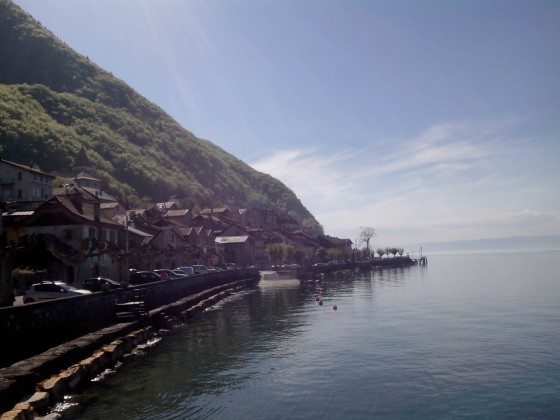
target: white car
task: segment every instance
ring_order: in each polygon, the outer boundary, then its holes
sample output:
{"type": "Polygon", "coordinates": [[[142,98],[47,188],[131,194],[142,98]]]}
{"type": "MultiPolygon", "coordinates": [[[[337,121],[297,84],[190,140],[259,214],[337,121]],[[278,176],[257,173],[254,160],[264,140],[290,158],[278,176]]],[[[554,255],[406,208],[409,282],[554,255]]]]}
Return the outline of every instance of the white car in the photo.
{"type": "Polygon", "coordinates": [[[186,266],[180,266],[182,267],[177,267],[176,270],[179,270],[185,273],[187,277],[188,276],[192,276],[195,274],[193,268],[194,267],[186,266]]]}
{"type": "Polygon", "coordinates": [[[177,269],[173,269],[175,270],[172,270],[172,278],[178,278],[185,277],[189,277],[189,276],[185,271],[177,269]]]}
{"type": "Polygon", "coordinates": [[[193,267],[194,274],[205,274],[209,273],[209,272],[208,268],[204,265],[193,265],[192,269],[193,267]]]}
{"type": "Polygon", "coordinates": [[[48,300],[83,295],[92,293],[91,291],[83,289],[78,289],[66,283],[59,281],[43,281],[43,282],[31,285],[24,295],[23,300],[24,303],[31,303],[44,300],[48,300]]]}

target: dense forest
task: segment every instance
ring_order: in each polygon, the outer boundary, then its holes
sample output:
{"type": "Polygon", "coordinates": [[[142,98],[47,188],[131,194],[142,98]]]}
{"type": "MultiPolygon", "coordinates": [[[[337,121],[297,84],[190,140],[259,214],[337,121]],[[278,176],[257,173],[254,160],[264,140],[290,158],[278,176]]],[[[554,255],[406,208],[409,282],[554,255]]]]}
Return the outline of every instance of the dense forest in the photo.
{"type": "Polygon", "coordinates": [[[0,0],[0,156],[4,159],[36,167],[43,171],[72,171],[74,160],[79,150],[84,147],[97,177],[102,180],[103,189],[122,200],[137,205],[147,202],[160,202],[176,196],[186,208],[232,205],[240,207],[265,207],[289,213],[306,226],[321,232],[321,226],[291,190],[275,178],[260,172],[208,141],[200,139],[182,127],[160,108],[137,93],[129,86],[73,50],[27,13],[9,0],[0,0]]]}

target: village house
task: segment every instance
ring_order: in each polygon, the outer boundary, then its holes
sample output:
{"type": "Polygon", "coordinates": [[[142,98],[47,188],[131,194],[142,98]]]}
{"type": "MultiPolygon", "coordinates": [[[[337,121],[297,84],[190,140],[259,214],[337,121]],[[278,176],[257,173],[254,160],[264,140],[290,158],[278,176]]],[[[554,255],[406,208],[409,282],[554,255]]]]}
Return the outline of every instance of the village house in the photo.
{"type": "Polygon", "coordinates": [[[177,210],[178,208],[177,204],[173,201],[167,201],[169,202],[164,202],[156,203],[155,208],[157,208],[162,214],[162,215],[166,214],[167,211],[172,210],[177,210]]]}
{"type": "Polygon", "coordinates": [[[316,261],[316,253],[318,246],[314,238],[307,234],[302,230],[295,230],[292,234],[288,235],[289,240],[296,250],[301,252],[302,259],[299,263],[305,265],[310,264],[316,261]]]}
{"type": "Polygon", "coordinates": [[[277,229],[282,231],[291,233],[299,228],[299,222],[294,218],[289,215],[284,213],[285,214],[278,215],[276,222],[277,229]]]}
{"type": "Polygon", "coordinates": [[[1,201],[5,202],[20,201],[30,201],[41,202],[47,200],[52,197],[52,190],[55,177],[39,170],[23,165],[5,160],[0,158],[0,193],[1,201]]]}
{"type": "Polygon", "coordinates": [[[353,242],[349,239],[342,239],[327,235],[321,235],[317,237],[317,243],[322,247],[326,249],[333,249],[341,251],[343,253],[350,254],[352,251],[352,246],[353,242]]]}
{"type": "Polygon", "coordinates": [[[2,179],[2,197],[7,198],[22,198],[12,202],[9,211],[4,212],[2,231],[5,239],[15,244],[21,241],[40,241],[50,254],[49,275],[79,285],[83,279],[100,274],[127,283],[129,268],[148,270],[200,263],[210,265],[235,263],[239,266],[253,265],[263,268],[270,266],[265,246],[270,243],[289,243],[295,248],[298,261],[307,265],[315,261],[317,248],[335,249],[343,253],[351,250],[352,241],[323,235],[318,237],[309,236],[296,219],[286,213],[264,208],[250,208],[242,209],[235,207],[205,208],[195,217],[189,209],[180,209],[174,201],[160,202],[146,209],[128,210],[113,197],[101,189],[101,182],[91,175],[92,170],[83,146],[76,159],[73,174],[67,174],[69,183],[53,188],[54,176],[26,166],[0,160],[2,179]],[[23,201],[29,198],[36,198],[40,201],[23,201]]]}
{"type": "Polygon", "coordinates": [[[124,226],[102,216],[99,202],[88,200],[88,197],[76,191],[72,191],[67,194],[55,196],[40,206],[25,222],[27,229],[25,240],[29,241],[33,238],[42,240],[49,251],[55,257],[49,270],[50,275],[75,285],[80,286],[83,280],[90,277],[102,276],[122,280],[125,275],[126,269],[121,252],[124,226]]]}
{"type": "Polygon", "coordinates": [[[149,265],[142,268],[147,269],[173,268],[184,264],[184,260],[185,242],[178,228],[169,226],[161,229],[151,240],[148,244],[148,247],[154,251],[149,262],[149,265]]]}
{"type": "Polygon", "coordinates": [[[202,215],[209,215],[217,216],[221,218],[224,218],[233,219],[232,214],[232,213],[229,208],[225,207],[221,207],[223,208],[206,208],[202,210],[199,214],[202,215]]]}
{"type": "Polygon", "coordinates": [[[276,211],[268,209],[260,208],[249,208],[245,209],[239,209],[240,217],[240,222],[241,224],[250,228],[256,228],[261,229],[266,232],[272,231],[278,228],[278,223],[277,225],[278,217],[276,211]]]}
{"type": "Polygon", "coordinates": [[[217,234],[218,234],[230,225],[230,223],[225,221],[221,218],[216,215],[210,214],[200,214],[192,218],[191,225],[197,227],[203,227],[207,229],[210,229],[217,234]]]}
{"type": "Polygon", "coordinates": [[[216,246],[216,250],[219,256],[227,263],[234,263],[239,267],[249,266],[254,264],[255,258],[255,248],[253,239],[248,235],[242,235],[240,236],[219,236],[215,238],[216,246]]]}
{"type": "Polygon", "coordinates": [[[101,215],[107,219],[114,219],[118,216],[122,216],[125,215],[127,211],[123,205],[116,201],[111,202],[101,202],[100,205],[101,215]]]}
{"type": "Polygon", "coordinates": [[[213,265],[217,264],[215,256],[215,234],[213,230],[204,226],[189,226],[191,227],[182,228],[183,236],[187,244],[187,248],[189,252],[191,262],[213,265]]]}
{"type": "Polygon", "coordinates": [[[192,222],[192,212],[187,209],[174,209],[168,210],[165,214],[164,218],[172,223],[177,225],[190,226],[192,222]]]}

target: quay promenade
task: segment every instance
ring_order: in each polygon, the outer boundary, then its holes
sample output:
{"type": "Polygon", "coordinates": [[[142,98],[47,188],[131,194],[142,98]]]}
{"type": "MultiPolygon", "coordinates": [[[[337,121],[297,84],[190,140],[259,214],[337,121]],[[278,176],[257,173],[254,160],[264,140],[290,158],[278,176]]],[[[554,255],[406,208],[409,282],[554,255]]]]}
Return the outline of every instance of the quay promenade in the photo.
{"type": "MultiPolygon", "coordinates": [[[[0,332],[3,344],[0,355],[0,415],[8,410],[14,411],[13,418],[20,418],[18,412],[41,411],[61,398],[64,389],[76,387],[115,363],[135,346],[146,340],[161,328],[168,327],[172,320],[192,316],[236,290],[257,285],[260,280],[260,272],[251,269],[208,274],[175,280],[158,282],[141,286],[13,307],[0,308],[0,332]],[[26,398],[19,410],[13,408],[26,398]],[[139,296],[143,296],[144,301],[135,301],[139,296]]],[[[12,418],[7,415],[1,418],[12,418]]]]}

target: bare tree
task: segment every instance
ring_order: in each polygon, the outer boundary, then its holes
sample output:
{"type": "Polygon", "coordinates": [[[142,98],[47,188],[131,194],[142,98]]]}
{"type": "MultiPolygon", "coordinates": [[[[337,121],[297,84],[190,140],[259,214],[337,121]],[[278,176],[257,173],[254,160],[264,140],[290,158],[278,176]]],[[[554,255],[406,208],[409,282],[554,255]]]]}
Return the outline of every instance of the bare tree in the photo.
{"type": "Polygon", "coordinates": [[[368,253],[369,255],[369,245],[370,239],[374,237],[375,235],[375,229],[370,227],[360,227],[360,229],[359,238],[361,242],[365,242],[368,253]]]}

